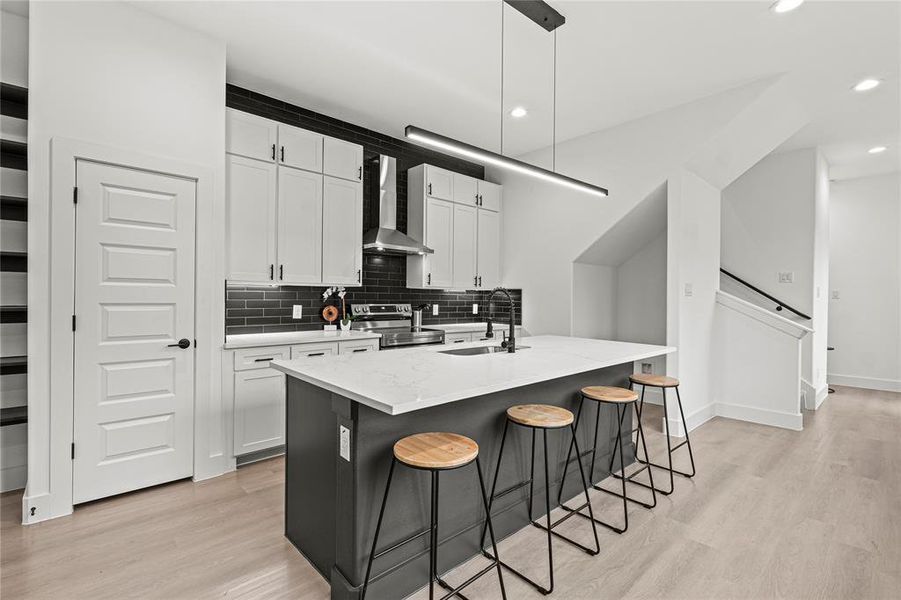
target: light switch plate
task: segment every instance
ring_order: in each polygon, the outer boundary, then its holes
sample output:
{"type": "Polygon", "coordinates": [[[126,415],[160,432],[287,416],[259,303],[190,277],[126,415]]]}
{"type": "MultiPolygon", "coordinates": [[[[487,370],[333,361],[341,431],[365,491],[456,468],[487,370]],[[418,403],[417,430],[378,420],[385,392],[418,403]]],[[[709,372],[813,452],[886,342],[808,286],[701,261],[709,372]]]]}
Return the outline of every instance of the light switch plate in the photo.
{"type": "Polygon", "coordinates": [[[840,299],[840,294],[839,290],[835,289],[837,290],[832,290],[831,294],[831,298],[836,300],[839,299],[840,299]]]}
{"type": "Polygon", "coordinates": [[[693,295],[693,284],[689,283],[685,283],[687,284],[684,284],[684,296],[687,297],[692,297],[693,295]]]}
{"type": "Polygon", "coordinates": [[[433,316],[437,316],[439,313],[439,306],[436,302],[435,304],[432,304],[432,314],[433,316]]]}
{"type": "Polygon", "coordinates": [[[650,363],[644,362],[642,363],[641,364],[641,373],[644,374],[652,374],[652,364],[650,363]]]}
{"type": "Polygon", "coordinates": [[[793,283],[794,273],[792,272],[778,272],[778,279],[779,283],[793,283]]]}
{"type": "Polygon", "coordinates": [[[342,425],[339,428],[339,453],[341,458],[349,462],[350,462],[350,429],[342,425]]]}
{"type": "Polygon", "coordinates": [[[302,317],[302,305],[293,305],[292,318],[295,319],[301,319],[302,317]]]}
{"type": "Polygon", "coordinates": [[[472,306],[472,313],[473,315],[477,315],[478,313],[478,305],[477,303],[473,303],[472,306]]]}

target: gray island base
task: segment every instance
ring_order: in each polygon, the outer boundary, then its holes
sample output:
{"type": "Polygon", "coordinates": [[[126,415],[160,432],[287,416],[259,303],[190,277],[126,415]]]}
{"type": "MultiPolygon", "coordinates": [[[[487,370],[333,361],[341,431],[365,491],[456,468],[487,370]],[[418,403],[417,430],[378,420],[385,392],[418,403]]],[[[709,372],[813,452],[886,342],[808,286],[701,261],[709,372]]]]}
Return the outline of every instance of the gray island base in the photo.
{"type": "MultiPolygon", "coordinates": [[[[539,353],[522,359],[531,349],[512,355],[462,357],[464,361],[495,361],[495,365],[456,363],[461,357],[443,355],[430,357],[468,373],[474,379],[457,384],[470,390],[488,386],[497,378],[510,377],[509,388],[442,402],[396,414],[379,399],[366,397],[360,384],[340,380],[341,365],[320,366],[305,359],[276,363],[287,375],[285,535],[330,583],[332,599],[354,599],[359,597],[395,441],[409,434],[431,431],[447,431],[469,436],[479,444],[479,456],[489,488],[493,480],[506,409],[516,404],[546,403],[577,411],[581,387],[592,385],[628,386],[628,377],[633,371],[633,361],[670,352],[672,348],[596,341],[605,344],[622,344],[621,360],[605,355],[600,367],[522,385],[516,369],[508,370],[513,361],[542,362],[541,348],[552,353],[564,338],[546,337],[527,340],[539,353]]],[[[379,551],[422,532],[422,536],[376,560],[367,599],[399,599],[428,583],[429,473],[397,466],[383,523],[379,551]]],[[[484,517],[475,465],[442,473],[440,488],[438,571],[443,573],[479,554],[479,540],[484,517]]],[[[600,410],[598,454],[591,481],[605,480],[616,438],[616,407],[586,401],[578,434],[582,452],[592,447],[596,414],[600,410]]],[[[528,479],[532,432],[528,428],[511,427],[497,488],[498,492],[528,479]]],[[[406,368],[417,370],[418,366],[402,364],[412,351],[389,351],[346,359],[345,369],[356,369],[356,377],[367,368],[374,370],[372,389],[378,389],[406,368]]],[[[491,509],[498,541],[529,525],[527,486],[499,499],[491,509]]],[[[555,504],[571,436],[568,429],[548,431],[552,509],[555,504]]],[[[544,486],[541,434],[536,433],[533,519],[544,517],[544,486]]],[[[573,461],[562,497],[580,506],[581,483],[573,461]]],[[[626,464],[634,462],[630,413],[623,428],[626,464]]],[[[419,381],[416,398],[425,400],[428,381],[419,381]]],[[[571,355],[570,371],[590,366],[571,355]]],[[[582,519],[586,541],[592,536],[587,522],[582,519]]],[[[547,561],[543,550],[534,560],[547,561]]],[[[582,347],[577,354],[583,358],[589,349],[582,347]]],[[[410,390],[397,389],[400,398],[410,390]]],[[[559,373],[549,366],[546,374],[559,373]]],[[[415,352],[434,353],[432,348],[415,352]]],[[[528,370],[532,365],[515,365],[528,370]]]]}

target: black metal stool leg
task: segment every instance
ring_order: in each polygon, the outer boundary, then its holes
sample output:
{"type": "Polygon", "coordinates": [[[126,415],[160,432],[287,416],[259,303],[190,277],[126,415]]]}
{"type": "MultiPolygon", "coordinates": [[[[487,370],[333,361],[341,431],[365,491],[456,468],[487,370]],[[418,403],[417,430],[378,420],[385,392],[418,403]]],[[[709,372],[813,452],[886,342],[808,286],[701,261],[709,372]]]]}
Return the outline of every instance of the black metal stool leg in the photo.
{"type": "MultiPolygon", "coordinates": [[[[572,454],[575,444],[575,432],[573,434],[573,438],[569,447],[560,484],[558,489],[557,504],[562,504],[562,495],[565,484],[566,474],[567,476],[568,466],[572,459],[572,454]]],[[[584,396],[581,396],[573,426],[573,432],[577,429],[581,418],[582,410],[584,403],[584,396]]],[[[577,459],[581,463],[582,455],[577,451],[577,459]]]]}
{"type": "Polygon", "coordinates": [[[437,542],[438,520],[438,488],[439,484],[438,471],[434,469],[431,473],[431,509],[430,513],[431,517],[430,546],[429,552],[430,562],[429,600],[434,600],[434,583],[438,579],[437,570],[437,542]]]}
{"type": "Polygon", "coordinates": [[[546,506],[547,534],[548,553],[549,563],[549,577],[550,585],[545,594],[551,594],[554,588],[554,577],[552,531],[550,501],[550,491],[551,483],[549,475],[549,463],[547,439],[547,430],[543,429],[543,436],[544,462],[545,482],[546,488],[545,492],[546,506]]]}
{"type": "MultiPolygon", "coordinates": [[[[485,488],[482,472],[479,460],[477,458],[476,463],[479,480],[481,495],[486,512],[486,521],[495,558],[499,555],[497,549],[493,527],[490,514],[490,510],[485,488]]],[[[494,562],[497,570],[503,600],[506,600],[506,594],[501,565],[500,561],[496,559],[494,562]]]]}
{"type": "Polygon", "coordinates": [[[693,477],[696,472],[690,440],[690,436],[688,431],[687,424],[684,413],[678,386],[675,387],[675,388],[679,410],[685,432],[685,441],[677,445],[673,450],[678,449],[683,444],[687,445],[691,467],[691,474],[684,473],[680,471],[675,471],[679,474],[689,478],[693,477]]]}
{"type": "MultiPolygon", "coordinates": [[[[509,426],[509,420],[505,420],[504,428],[499,449],[497,461],[492,484],[491,491],[487,505],[487,513],[490,515],[491,510],[495,497],[505,443],[509,426]]],[[[491,558],[484,549],[486,531],[487,527],[487,523],[483,525],[480,540],[480,547],[484,555],[491,558]]]]}
{"type": "Polygon", "coordinates": [[[364,584],[361,591],[360,600],[365,600],[365,596],[368,588],[371,572],[372,565],[375,557],[377,544],[385,510],[396,461],[394,457],[392,458],[382,503],[380,509],[367,566],[364,584]]]}

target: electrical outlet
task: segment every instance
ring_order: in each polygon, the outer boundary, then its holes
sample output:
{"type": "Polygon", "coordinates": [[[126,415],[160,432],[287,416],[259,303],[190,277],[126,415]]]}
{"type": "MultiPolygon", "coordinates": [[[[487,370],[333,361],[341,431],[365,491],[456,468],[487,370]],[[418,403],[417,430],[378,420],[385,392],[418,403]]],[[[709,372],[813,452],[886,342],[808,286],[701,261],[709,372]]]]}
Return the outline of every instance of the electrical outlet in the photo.
{"type": "Polygon", "coordinates": [[[840,294],[839,290],[835,289],[837,290],[832,290],[831,294],[831,298],[836,300],[839,299],[840,299],[840,294]]]}
{"type": "Polygon", "coordinates": [[[302,305],[293,305],[292,318],[295,319],[301,319],[302,317],[302,305]]]}
{"type": "Polygon", "coordinates": [[[433,304],[432,305],[432,316],[438,316],[439,312],[439,306],[437,303],[433,304]]]}
{"type": "Polygon", "coordinates": [[[350,462],[350,429],[342,425],[339,428],[339,453],[341,458],[349,462],[350,462]]]}
{"type": "Polygon", "coordinates": [[[793,283],[794,276],[794,272],[778,272],[778,279],[779,283],[793,283]]]}
{"type": "Polygon", "coordinates": [[[685,283],[687,284],[684,284],[684,296],[687,297],[692,297],[693,295],[693,284],[689,283],[685,283]]]}
{"type": "Polygon", "coordinates": [[[477,315],[478,313],[478,305],[477,303],[473,303],[472,306],[472,313],[473,315],[477,315]]]}
{"type": "Polygon", "coordinates": [[[650,363],[644,362],[642,363],[641,364],[641,373],[644,374],[652,374],[652,364],[650,363]]]}

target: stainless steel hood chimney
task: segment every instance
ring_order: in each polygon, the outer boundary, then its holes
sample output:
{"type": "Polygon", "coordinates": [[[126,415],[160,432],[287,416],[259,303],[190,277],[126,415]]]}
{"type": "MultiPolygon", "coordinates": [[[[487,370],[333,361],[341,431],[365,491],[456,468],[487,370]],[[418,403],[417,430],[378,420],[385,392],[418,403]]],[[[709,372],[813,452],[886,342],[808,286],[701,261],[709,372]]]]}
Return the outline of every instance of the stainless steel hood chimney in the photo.
{"type": "Polygon", "coordinates": [[[396,188],[396,158],[384,155],[379,157],[378,182],[373,181],[371,202],[378,201],[378,226],[366,231],[363,236],[363,249],[364,253],[403,255],[417,255],[432,254],[433,250],[422,243],[396,230],[397,195],[396,188]]]}

